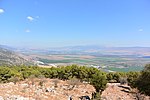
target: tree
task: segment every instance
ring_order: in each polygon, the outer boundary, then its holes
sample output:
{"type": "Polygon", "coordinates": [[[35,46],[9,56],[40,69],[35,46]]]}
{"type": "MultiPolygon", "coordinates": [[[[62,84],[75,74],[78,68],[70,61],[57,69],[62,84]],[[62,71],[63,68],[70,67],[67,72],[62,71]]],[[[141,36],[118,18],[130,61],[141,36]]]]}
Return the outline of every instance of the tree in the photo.
{"type": "Polygon", "coordinates": [[[102,91],[104,91],[106,87],[107,82],[105,74],[101,72],[98,70],[96,70],[95,74],[91,74],[90,80],[90,84],[93,85],[94,89],[95,87],[96,92],[92,93],[92,100],[100,100],[101,95],[100,97],[101,93],[102,95],[102,91]]]}
{"type": "Polygon", "coordinates": [[[4,82],[4,83],[9,81],[9,80],[12,76],[10,68],[6,67],[0,67],[0,82],[4,82]]]}
{"type": "Polygon", "coordinates": [[[138,79],[135,84],[138,89],[140,92],[150,96],[150,64],[147,64],[144,69],[141,73],[140,77],[138,79]]]}
{"type": "Polygon", "coordinates": [[[135,87],[135,83],[139,77],[140,76],[140,72],[129,72],[128,71],[127,76],[128,85],[132,87],[135,87]]]}
{"type": "Polygon", "coordinates": [[[99,72],[96,72],[96,73],[92,75],[92,77],[90,81],[90,84],[93,85],[94,89],[95,87],[96,92],[100,93],[101,95],[102,91],[104,91],[105,90],[107,82],[106,77],[105,75],[101,75],[103,74],[99,72]]]}
{"type": "Polygon", "coordinates": [[[113,81],[114,73],[110,72],[109,74],[108,72],[106,76],[108,81],[110,82],[112,79],[113,81]]]}

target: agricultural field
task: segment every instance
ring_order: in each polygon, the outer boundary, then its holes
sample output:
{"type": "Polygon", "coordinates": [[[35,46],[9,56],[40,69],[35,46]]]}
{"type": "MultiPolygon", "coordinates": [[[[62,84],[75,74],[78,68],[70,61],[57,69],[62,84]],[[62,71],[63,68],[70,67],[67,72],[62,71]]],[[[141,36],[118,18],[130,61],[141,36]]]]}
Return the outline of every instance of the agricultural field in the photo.
{"type": "Polygon", "coordinates": [[[69,65],[74,64],[86,66],[92,67],[96,67],[100,69],[112,71],[119,71],[123,72],[134,71],[138,71],[142,70],[145,65],[146,64],[150,63],[150,58],[134,57],[111,56],[101,56],[85,55],[57,55],[53,54],[55,55],[36,55],[32,56],[36,59],[33,60],[38,61],[43,63],[38,65],[49,65],[51,66],[52,64],[58,66],[65,65],[69,65]]]}

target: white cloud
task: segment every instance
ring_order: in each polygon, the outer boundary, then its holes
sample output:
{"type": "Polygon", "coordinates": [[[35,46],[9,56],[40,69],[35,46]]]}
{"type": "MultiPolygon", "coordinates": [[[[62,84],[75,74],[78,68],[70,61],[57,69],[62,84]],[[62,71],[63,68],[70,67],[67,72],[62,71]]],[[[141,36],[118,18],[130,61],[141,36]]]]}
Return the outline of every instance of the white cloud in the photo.
{"type": "Polygon", "coordinates": [[[142,28],[137,31],[141,32],[143,31],[143,30],[142,28]]]}
{"type": "Polygon", "coordinates": [[[35,21],[40,18],[39,16],[31,17],[33,16],[29,16],[26,18],[30,21],[35,21]]]}
{"type": "Polygon", "coordinates": [[[35,19],[33,17],[29,16],[26,18],[30,21],[33,21],[35,19]]]}
{"type": "Polygon", "coordinates": [[[4,13],[4,10],[2,9],[0,9],[0,14],[4,13]]]}
{"type": "Polygon", "coordinates": [[[32,32],[28,29],[26,29],[25,32],[27,33],[32,32]]]}

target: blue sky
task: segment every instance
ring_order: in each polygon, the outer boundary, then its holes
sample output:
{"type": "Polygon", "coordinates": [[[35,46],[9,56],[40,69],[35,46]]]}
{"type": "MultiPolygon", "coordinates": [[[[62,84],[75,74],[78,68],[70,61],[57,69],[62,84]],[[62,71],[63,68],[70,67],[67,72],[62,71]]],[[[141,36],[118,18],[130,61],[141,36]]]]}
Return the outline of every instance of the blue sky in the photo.
{"type": "Polygon", "coordinates": [[[6,0],[0,0],[0,44],[8,45],[12,46],[29,47],[56,47],[63,46],[86,45],[94,45],[115,46],[145,46],[150,47],[150,0],[12,0],[14,1],[6,0]]]}

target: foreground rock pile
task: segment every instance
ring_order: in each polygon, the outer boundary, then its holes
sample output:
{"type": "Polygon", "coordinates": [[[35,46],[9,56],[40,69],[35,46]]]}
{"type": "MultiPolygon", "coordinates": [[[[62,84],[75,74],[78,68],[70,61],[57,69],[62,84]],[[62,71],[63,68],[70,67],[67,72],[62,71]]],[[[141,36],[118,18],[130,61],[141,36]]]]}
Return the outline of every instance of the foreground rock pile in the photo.
{"type": "MultiPolygon", "coordinates": [[[[63,80],[55,79],[50,79],[42,78],[38,79],[37,78],[33,78],[15,83],[12,82],[8,83],[0,84],[0,100],[69,100],[69,96],[73,98],[73,100],[80,100],[79,97],[84,96],[89,96],[91,99],[91,95],[95,90],[92,86],[87,83],[81,83],[77,80],[61,81],[63,80]]],[[[137,92],[136,92],[127,85],[120,85],[120,83],[109,83],[108,82],[107,87],[102,93],[102,100],[150,100],[150,97],[142,95],[141,95],[137,92]]]]}
{"type": "Polygon", "coordinates": [[[83,96],[87,96],[91,97],[92,91],[93,93],[95,89],[90,85],[86,83],[84,83],[84,84],[74,80],[72,81],[64,81],[56,79],[47,79],[43,78],[45,79],[33,79],[27,80],[20,82],[18,82],[15,84],[11,82],[11,83],[0,84],[0,100],[68,100],[69,97],[72,97],[73,99],[74,100],[79,100],[79,97],[83,96]]]}

